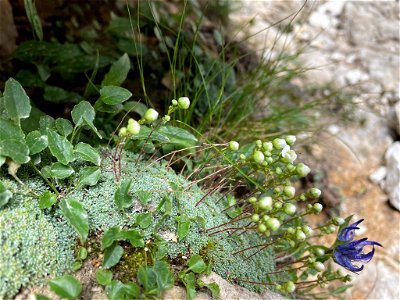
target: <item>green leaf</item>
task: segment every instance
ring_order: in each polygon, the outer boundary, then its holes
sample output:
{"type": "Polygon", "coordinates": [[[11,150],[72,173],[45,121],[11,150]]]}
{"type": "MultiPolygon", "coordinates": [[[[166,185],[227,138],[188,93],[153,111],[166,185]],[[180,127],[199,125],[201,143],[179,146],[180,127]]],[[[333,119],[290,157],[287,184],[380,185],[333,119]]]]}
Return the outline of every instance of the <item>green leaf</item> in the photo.
{"type": "Polygon", "coordinates": [[[79,172],[79,185],[85,185],[92,186],[96,185],[99,180],[101,176],[101,171],[99,167],[83,167],[85,168],[81,168],[79,172]]]}
{"type": "Polygon", "coordinates": [[[132,205],[133,199],[129,192],[132,183],[132,179],[126,179],[122,180],[115,193],[114,198],[115,203],[117,207],[121,210],[127,208],[128,208],[132,205]]]}
{"type": "Polygon", "coordinates": [[[144,229],[150,226],[153,220],[152,218],[152,214],[150,212],[148,213],[142,213],[137,215],[135,223],[140,227],[143,229],[144,229]]]}
{"type": "Polygon", "coordinates": [[[98,269],[96,272],[96,279],[98,284],[105,286],[110,285],[113,277],[113,273],[109,271],[102,269],[98,269]]]}
{"type": "Polygon", "coordinates": [[[80,142],[75,147],[74,151],[78,156],[80,158],[83,160],[91,162],[98,166],[100,166],[101,160],[100,156],[98,152],[98,151],[88,144],[80,142]]]}
{"type": "Polygon", "coordinates": [[[72,133],[73,129],[73,127],[70,121],[66,119],[62,118],[58,118],[57,120],[56,118],[55,125],[57,130],[62,136],[67,137],[72,133]]]}
{"type": "Polygon", "coordinates": [[[5,120],[0,117],[0,152],[2,157],[9,157],[18,164],[22,164],[26,163],[30,160],[29,156],[29,149],[25,142],[25,136],[21,129],[9,120],[5,120]]]}
{"type": "Polygon", "coordinates": [[[130,69],[130,61],[129,57],[126,53],[120,57],[117,61],[113,63],[109,71],[105,76],[101,84],[102,87],[110,85],[119,86],[125,81],[127,76],[130,69]]]}
{"type": "Polygon", "coordinates": [[[71,167],[63,164],[59,162],[57,162],[53,164],[50,169],[50,173],[52,177],[60,179],[68,178],[70,176],[75,173],[74,169],[71,167]]]}
{"type": "Polygon", "coordinates": [[[46,133],[47,131],[47,129],[55,129],[55,119],[48,115],[43,115],[45,116],[41,116],[39,120],[39,128],[42,133],[46,133]]]}
{"type": "Polygon", "coordinates": [[[46,191],[39,196],[39,208],[41,209],[45,209],[50,207],[56,203],[57,199],[56,195],[49,191],[46,191]]]}
{"type": "Polygon", "coordinates": [[[6,188],[2,182],[0,180],[0,208],[6,205],[8,202],[13,196],[12,192],[6,188]]]}
{"type": "Polygon", "coordinates": [[[78,94],[64,90],[65,89],[55,86],[46,86],[44,90],[44,94],[43,96],[45,100],[51,102],[59,104],[73,103],[77,103],[82,97],[78,94]]]}
{"type": "Polygon", "coordinates": [[[62,213],[67,220],[72,226],[78,234],[81,242],[85,242],[87,239],[89,231],[88,215],[83,206],[80,202],[72,198],[61,201],[60,206],[62,213]]]}
{"type": "Polygon", "coordinates": [[[46,296],[40,294],[36,294],[35,297],[36,300],[52,300],[46,296]]]}
{"type": "Polygon", "coordinates": [[[88,101],[81,101],[81,102],[74,106],[73,110],[71,112],[72,119],[75,125],[78,127],[85,125],[89,126],[97,135],[100,139],[102,138],[97,129],[94,125],[93,122],[95,118],[95,111],[94,109],[88,101]]]}
{"type": "Polygon", "coordinates": [[[88,254],[88,250],[84,247],[80,247],[79,252],[79,259],[81,260],[85,260],[87,258],[88,254]]]}
{"type": "Polygon", "coordinates": [[[123,248],[115,243],[113,243],[110,247],[106,248],[104,252],[104,258],[102,266],[106,269],[110,268],[116,265],[120,260],[122,256],[124,251],[123,248]]]}
{"type": "Polygon", "coordinates": [[[66,165],[74,160],[73,150],[73,146],[72,145],[66,138],[67,137],[63,137],[57,133],[53,130],[49,129],[47,129],[48,142],[49,144],[48,146],[52,155],[56,157],[58,161],[66,165]]]}
{"type": "Polygon", "coordinates": [[[195,274],[192,272],[188,272],[190,273],[185,273],[181,278],[186,288],[187,296],[186,294],[186,299],[190,300],[194,300],[196,295],[196,289],[195,291],[196,281],[195,274]]]}
{"type": "Polygon", "coordinates": [[[151,193],[147,191],[139,190],[140,191],[136,191],[135,195],[138,197],[139,201],[142,205],[146,205],[148,202],[151,196],[151,193]]]}
{"type": "Polygon", "coordinates": [[[97,100],[94,105],[94,109],[99,112],[102,112],[112,114],[116,114],[122,111],[123,109],[123,105],[121,104],[112,105],[108,105],[101,101],[102,100],[97,100]]]}
{"type": "Polygon", "coordinates": [[[173,287],[174,285],[174,276],[172,272],[170,270],[168,263],[164,261],[156,261],[153,267],[152,267],[156,277],[158,294],[160,295],[164,291],[173,287]]]}
{"type": "Polygon", "coordinates": [[[200,280],[197,280],[197,284],[201,287],[205,287],[209,289],[211,292],[213,300],[214,299],[216,299],[220,297],[220,288],[218,284],[214,282],[207,284],[200,280]]]}
{"type": "Polygon", "coordinates": [[[43,40],[43,32],[40,19],[35,6],[34,2],[31,1],[33,0],[24,0],[24,5],[27,17],[28,17],[29,23],[30,23],[37,38],[41,41],[43,40]]]}
{"type": "Polygon", "coordinates": [[[18,140],[14,139],[2,140],[0,137],[0,153],[4,156],[9,157],[15,162],[19,164],[23,164],[29,162],[30,158],[28,155],[29,153],[29,149],[24,140],[18,140]]]}
{"type": "Polygon", "coordinates": [[[5,85],[4,96],[4,103],[6,111],[9,117],[19,126],[20,122],[20,119],[28,118],[31,110],[30,100],[25,91],[18,81],[12,78],[11,78],[6,81],[5,85]]]}
{"type": "Polygon", "coordinates": [[[77,271],[80,270],[82,266],[82,262],[80,261],[75,261],[72,266],[73,271],[77,271]]]}
{"type": "Polygon", "coordinates": [[[148,291],[156,290],[157,286],[156,277],[154,273],[152,268],[147,266],[142,266],[138,269],[137,276],[138,281],[143,287],[146,293],[150,292],[148,291]]]}
{"type": "Polygon", "coordinates": [[[128,90],[124,88],[116,86],[104,86],[104,87],[100,89],[100,97],[99,99],[103,102],[108,105],[113,105],[120,104],[129,99],[132,95],[132,93],[128,90]]]}
{"type": "Polygon", "coordinates": [[[139,286],[135,283],[131,282],[124,284],[118,280],[112,280],[111,284],[106,286],[106,293],[109,300],[126,300],[139,299],[141,295],[141,291],[139,286]]]}
{"type": "Polygon", "coordinates": [[[189,259],[187,264],[189,268],[189,270],[193,271],[195,273],[201,273],[205,271],[207,267],[205,263],[200,255],[196,254],[189,259]]]}
{"type": "Polygon", "coordinates": [[[5,163],[6,159],[6,157],[1,155],[0,156],[0,167],[5,163]]]}
{"type": "Polygon", "coordinates": [[[170,143],[181,149],[183,148],[187,148],[192,147],[196,145],[198,141],[195,136],[186,130],[184,129],[168,125],[167,125],[160,127],[157,131],[158,133],[163,135],[169,139],[169,143],[170,143]]]}
{"type": "Polygon", "coordinates": [[[80,295],[82,291],[82,286],[80,282],[74,277],[70,275],[65,275],[61,277],[57,277],[49,281],[49,286],[51,291],[52,291],[62,298],[65,299],[77,299],[80,295]]]}
{"type": "Polygon", "coordinates": [[[191,222],[187,217],[183,217],[177,217],[178,222],[177,235],[179,240],[180,240],[186,237],[189,231],[190,226],[191,222]]]}
{"type": "Polygon", "coordinates": [[[129,240],[132,246],[137,247],[144,247],[144,241],[142,236],[138,231],[134,230],[121,230],[119,227],[115,226],[110,228],[104,233],[104,234],[101,241],[101,250],[103,250],[109,247],[116,241],[125,240],[129,240]]]}
{"type": "Polygon", "coordinates": [[[48,145],[48,139],[47,135],[43,135],[40,131],[36,130],[27,134],[26,139],[27,146],[29,147],[30,155],[33,155],[38,153],[44,150],[48,145]]]}
{"type": "Polygon", "coordinates": [[[127,101],[129,102],[125,102],[125,103],[123,106],[124,111],[129,112],[134,112],[138,114],[142,117],[144,115],[148,108],[146,105],[140,102],[136,101],[127,101]]]}

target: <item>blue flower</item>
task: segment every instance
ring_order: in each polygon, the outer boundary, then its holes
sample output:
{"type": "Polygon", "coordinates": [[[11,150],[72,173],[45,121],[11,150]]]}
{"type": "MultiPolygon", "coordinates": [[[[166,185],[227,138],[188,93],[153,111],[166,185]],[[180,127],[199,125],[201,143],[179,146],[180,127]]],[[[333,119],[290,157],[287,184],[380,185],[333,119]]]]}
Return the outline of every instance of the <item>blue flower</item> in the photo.
{"type": "Polygon", "coordinates": [[[380,243],[373,241],[368,241],[368,238],[364,238],[359,240],[353,240],[355,234],[355,230],[359,229],[358,225],[364,220],[362,219],[346,227],[341,230],[338,236],[338,245],[334,248],[333,253],[333,257],[336,262],[347,269],[353,272],[358,272],[362,270],[364,266],[362,264],[360,267],[353,265],[352,261],[353,262],[369,262],[373,257],[375,250],[374,246],[376,245],[382,247],[383,247],[380,243]],[[370,245],[374,247],[370,252],[366,253],[363,252],[363,248],[370,245]]]}

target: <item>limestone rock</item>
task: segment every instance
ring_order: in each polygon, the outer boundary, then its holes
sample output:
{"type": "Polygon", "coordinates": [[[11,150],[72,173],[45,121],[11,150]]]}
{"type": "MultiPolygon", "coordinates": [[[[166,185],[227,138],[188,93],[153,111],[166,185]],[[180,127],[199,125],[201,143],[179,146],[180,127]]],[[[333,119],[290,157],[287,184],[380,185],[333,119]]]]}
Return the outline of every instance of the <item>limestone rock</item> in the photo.
{"type": "Polygon", "coordinates": [[[387,168],[387,172],[385,184],[385,190],[388,194],[390,203],[398,210],[400,211],[400,142],[394,142],[388,149],[385,155],[386,164],[387,168]]]}

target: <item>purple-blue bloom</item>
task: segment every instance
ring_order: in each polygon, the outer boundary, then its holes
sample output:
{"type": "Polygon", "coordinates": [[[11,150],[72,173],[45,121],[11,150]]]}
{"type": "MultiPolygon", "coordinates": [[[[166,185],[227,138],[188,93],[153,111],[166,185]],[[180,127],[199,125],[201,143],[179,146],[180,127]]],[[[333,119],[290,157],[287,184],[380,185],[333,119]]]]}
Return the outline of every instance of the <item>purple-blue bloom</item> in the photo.
{"type": "Polygon", "coordinates": [[[360,267],[353,265],[352,261],[353,262],[369,262],[373,257],[375,250],[374,246],[376,245],[382,247],[383,247],[380,243],[373,241],[368,241],[368,238],[364,238],[359,240],[353,240],[355,234],[355,230],[359,229],[358,225],[364,220],[362,219],[346,227],[341,230],[338,236],[338,240],[342,242],[335,247],[333,251],[333,257],[336,262],[347,269],[353,272],[358,272],[362,270],[364,266],[362,264],[360,267]],[[373,248],[370,252],[366,253],[363,252],[363,248],[372,244],[373,248]]]}

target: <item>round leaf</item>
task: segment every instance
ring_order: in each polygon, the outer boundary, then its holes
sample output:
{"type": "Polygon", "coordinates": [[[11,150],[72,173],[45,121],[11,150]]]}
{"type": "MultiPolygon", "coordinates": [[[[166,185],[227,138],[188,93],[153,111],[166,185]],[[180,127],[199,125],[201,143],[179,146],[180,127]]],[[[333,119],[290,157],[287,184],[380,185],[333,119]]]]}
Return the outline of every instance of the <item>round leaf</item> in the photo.
{"type": "Polygon", "coordinates": [[[96,185],[99,180],[101,176],[101,172],[99,167],[83,167],[85,168],[81,168],[79,172],[79,184],[81,185],[85,185],[92,186],[96,185]]]}
{"type": "Polygon", "coordinates": [[[66,119],[62,118],[58,118],[55,122],[55,125],[57,130],[62,136],[67,137],[72,133],[73,129],[73,127],[70,121],[66,119]]]}
{"type": "Polygon", "coordinates": [[[100,156],[98,152],[98,151],[88,144],[80,142],[75,147],[74,151],[78,156],[80,158],[83,160],[91,162],[98,166],[100,166],[101,160],[100,156]]]}
{"type": "Polygon", "coordinates": [[[189,268],[189,270],[193,271],[195,273],[201,273],[205,271],[207,267],[201,256],[197,254],[193,256],[189,259],[187,264],[189,268]]]}
{"type": "Polygon", "coordinates": [[[81,293],[82,291],[82,286],[80,282],[74,277],[70,275],[65,275],[61,277],[57,277],[49,281],[49,285],[50,289],[62,298],[67,299],[77,299],[81,293]]]}
{"type": "Polygon", "coordinates": [[[94,109],[88,101],[81,101],[81,102],[74,106],[73,110],[71,112],[72,119],[74,123],[76,126],[80,126],[84,124],[86,120],[86,122],[92,123],[95,117],[95,111],[94,109]]]}
{"type": "Polygon", "coordinates": [[[120,57],[117,61],[113,63],[110,69],[110,70],[105,76],[101,84],[102,87],[109,85],[119,86],[120,85],[124,82],[126,78],[130,68],[130,61],[129,56],[125,53],[124,55],[120,57]]]}
{"type": "Polygon", "coordinates": [[[9,117],[19,125],[19,119],[30,117],[29,116],[31,109],[30,101],[25,91],[18,81],[12,78],[8,79],[5,84],[4,97],[4,102],[6,111],[9,117]]]}
{"type": "Polygon", "coordinates": [[[132,183],[132,180],[125,179],[121,181],[120,185],[117,189],[114,196],[114,200],[116,205],[119,209],[129,208],[132,204],[133,199],[131,195],[129,195],[129,191],[132,183]]]}
{"type": "Polygon", "coordinates": [[[36,130],[31,132],[26,136],[26,142],[28,146],[30,151],[30,155],[33,155],[38,153],[44,150],[48,145],[48,138],[46,135],[42,135],[40,131],[36,130]]]}
{"type": "Polygon", "coordinates": [[[112,280],[113,276],[112,272],[106,270],[100,269],[96,271],[96,279],[99,284],[102,285],[107,286],[105,285],[110,285],[112,280]]]}
{"type": "Polygon", "coordinates": [[[41,209],[45,209],[50,207],[56,203],[57,199],[56,195],[48,191],[47,191],[40,195],[39,198],[39,208],[41,209]]]}
{"type": "Polygon", "coordinates": [[[58,161],[66,165],[74,160],[73,150],[73,146],[72,145],[66,138],[61,136],[53,130],[49,129],[47,129],[49,148],[52,155],[56,157],[58,161]]]}

